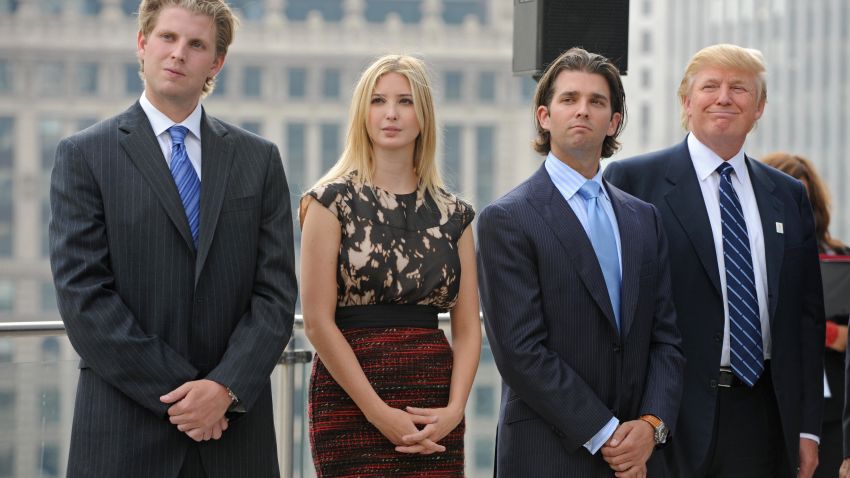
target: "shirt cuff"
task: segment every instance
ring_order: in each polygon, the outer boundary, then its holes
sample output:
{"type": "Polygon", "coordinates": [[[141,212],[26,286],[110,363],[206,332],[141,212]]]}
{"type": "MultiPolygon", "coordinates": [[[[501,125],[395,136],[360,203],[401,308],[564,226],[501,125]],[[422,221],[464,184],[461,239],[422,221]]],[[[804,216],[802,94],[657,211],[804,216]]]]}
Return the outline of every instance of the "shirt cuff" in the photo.
{"type": "Polygon", "coordinates": [[[591,454],[595,455],[600,448],[605,444],[614,433],[620,422],[616,417],[612,417],[606,425],[595,435],[587,442],[583,445],[591,454]]]}
{"type": "Polygon", "coordinates": [[[820,443],[820,438],[817,436],[812,434],[804,433],[800,433],[800,438],[803,438],[811,440],[815,442],[819,445],[820,443]]]}

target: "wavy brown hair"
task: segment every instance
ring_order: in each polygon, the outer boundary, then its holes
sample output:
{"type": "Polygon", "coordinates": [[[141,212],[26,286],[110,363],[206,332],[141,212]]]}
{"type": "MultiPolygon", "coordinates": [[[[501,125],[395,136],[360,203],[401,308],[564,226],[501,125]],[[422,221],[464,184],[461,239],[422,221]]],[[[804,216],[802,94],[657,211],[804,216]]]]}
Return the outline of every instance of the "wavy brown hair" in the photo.
{"type": "Polygon", "coordinates": [[[815,220],[815,228],[819,251],[823,253],[829,250],[840,251],[846,249],[846,245],[839,240],[832,237],[829,232],[831,202],[827,188],[809,160],[801,156],[783,152],[774,152],[763,156],[762,162],[779,170],[803,182],[807,189],[815,220]]]}

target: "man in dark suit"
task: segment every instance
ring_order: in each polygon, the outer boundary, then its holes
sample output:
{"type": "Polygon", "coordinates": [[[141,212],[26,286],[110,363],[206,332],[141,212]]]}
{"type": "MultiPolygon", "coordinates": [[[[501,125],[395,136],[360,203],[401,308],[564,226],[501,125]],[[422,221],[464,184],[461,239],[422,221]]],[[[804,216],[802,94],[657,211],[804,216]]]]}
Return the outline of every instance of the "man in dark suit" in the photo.
{"type": "Polygon", "coordinates": [[[552,62],[540,80],[535,95],[536,151],[547,156],[543,166],[522,184],[483,210],[478,221],[480,288],[487,334],[503,383],[496,451],[496,475],[502,477],[530,476],[543,477],[579,476],[620,477],[663,476],[663,463],[652,454],[654,447],[664,443],[677,417],[684,365],[671,297],[666,241],[656,209],[603,182],[599,166],[600,158],[614,154],[625,111],[625,97],[617,68],[605,58],[574,47],[552,62]]]}
{"type": "Polygon", "coordinates": [[[139,7],[138,55],[146,88],[139,101],[123,113],[64,140],[59,144],[51,184],[52,219],[50,226],[51,263],[61,312],[70,340],[81,358],[67,477],[266,477],[279,476],[269,376],[291,334],[296,290],[289,194],[279,154],[274,144],[207,115],[199,102],[212,88],[233,37],[235,18],[222,0],[144,0],[139,7]]]}
{"type": "Polygon", "coordinates": [[[817,445],[823,400],[824,309],[813,219],[805,189],[800,182],[744,155],[744,141],[762,114],[766,102],[765,67],[760,52],[731,45],[714,45],[701,50],[691,59],[679,88],[683,126],[690,132],[684,142],[668,149],[614,163],[606,168],[605,178],[624,190],[658,207],[670,243],[673,295],[687,363],[677,439],[664,453],[678,476],[810,477],[817,464],[817,445]]]}

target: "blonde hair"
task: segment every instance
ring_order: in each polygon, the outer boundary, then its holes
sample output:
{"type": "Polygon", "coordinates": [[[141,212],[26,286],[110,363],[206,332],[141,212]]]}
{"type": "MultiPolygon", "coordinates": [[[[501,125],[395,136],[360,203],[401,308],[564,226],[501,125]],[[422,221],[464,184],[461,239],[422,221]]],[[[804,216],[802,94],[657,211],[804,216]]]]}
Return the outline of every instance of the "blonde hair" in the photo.
{"type": "MultiPolygon", "coordinates": [[[[170,7],[176,7],[185,9],[193,13],[207,16],[212,20],[216,30],[215,52],[216,58],[225,56],[233,40],[235,32],[238,26],[238,19],[224,0],[142,0],[139,6],[138,20],[139,30],[146,40],[156,26],[160,12],[164,9],[170,7]]],[[[215,77],[208,77],[202,89],[202,98],[214,91],[215,77]]],[[[140,70],[139,75],[143,82],[145,81],[144,74],[144,61],[139,57],[140,70]]]]}
{"type": "Polygon", "coordinates": [[[321,177],[313,187],[325,185],[351,173],[356,173],[357,181],[364,184],[372,184],[374,169],[372,143],[367,131],[367,123],[372,94],[379,79],[387,73],[397,73],[402,75],[410,82],[415,112],[421,130],[415,141],[413,157],[414,169],[419,182],[418,189],[424,189],[435,199],[442,212],[444,204],[438,199],[444,195],[438,191],[444,186],[436,161],[437,133],[434,105],[426,67],[421,60],[407,55],[387,55],[379,58],[364,71],[355,88],[349,113],[349,125],[345,147],[339,159],[325,175],[321,177]]]}
{"type": "Polygon", "coordinates": [[[678,90],[679,101],[682,106],[681,113],[681,122],[684,129],[689,129],[687,112],[684,107],[685,100],[690,94],[696,74],[708,67],[720,67],[740,71],[754,75],[756,79],[756,96],[758,105],[763,105],[767,98],[766,69],[763,55],[758,49],[745,48],[731,44],[716,44],[702,49],[691,58],[686,68],[678,90]]]}

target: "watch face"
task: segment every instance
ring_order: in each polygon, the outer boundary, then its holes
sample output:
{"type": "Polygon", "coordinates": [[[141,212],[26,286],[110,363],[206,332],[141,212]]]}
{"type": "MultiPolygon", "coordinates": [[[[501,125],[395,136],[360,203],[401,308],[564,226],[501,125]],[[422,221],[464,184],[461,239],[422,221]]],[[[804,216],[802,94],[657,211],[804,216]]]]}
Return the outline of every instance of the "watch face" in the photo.
{"type": "Polygon", "coordinates": [[[655,440],[657,444],[662,444],[666,442],[668,435],[668,429],[666,425],[662,422],[655,430],[655,440]]]}

